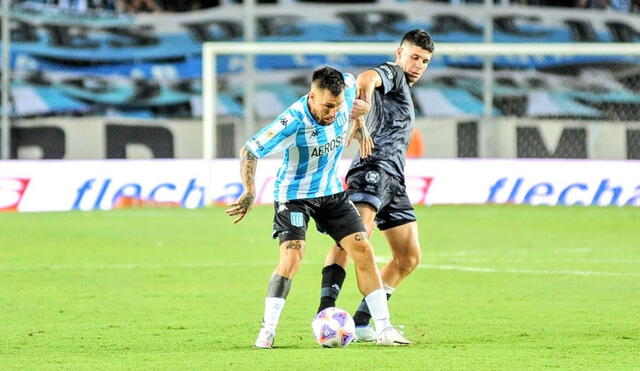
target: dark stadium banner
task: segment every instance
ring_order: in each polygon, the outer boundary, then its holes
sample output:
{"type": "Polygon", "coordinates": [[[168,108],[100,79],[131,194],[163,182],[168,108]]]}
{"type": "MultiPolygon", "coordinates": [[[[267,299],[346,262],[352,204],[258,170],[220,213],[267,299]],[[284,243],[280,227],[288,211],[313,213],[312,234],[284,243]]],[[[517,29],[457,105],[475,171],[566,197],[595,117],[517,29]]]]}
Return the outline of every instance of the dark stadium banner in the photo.
{"type": "MultiPolygon", "coordinates": [[[[144,118],[187,118],[201,116],[201,46],[204,41],[238,41],[242,39],[244,12],[240,4],[228,4],[206,10],[184,13],[158,13],[116,17],[72,14],[31,9],[13,11],[11,61],[15,71],[12,87],[14,117],[30,117],[44,115],[102,115],[144,118]]],[[[495,115],[502,116],[597,118],[608,120],[638,120],[639,58],[623,57],[564,57],[542,56],[518,57],[498,56],[493,63],[503,76],[497,76],[494,87],[495,115]],[[572,84],[561,81],[563,77],[575,80],[572,84]]],[[[483,7],[476,4],[452,6],[430,2],[369,4],[276,4],[257,7],[258,41],[396,41],[408,29],[422,27],[430,31],[437,42],[481,42],[483,37],[483,7]]],[[[495,42],[640,42],[640,17],[614,12],[594,12],[588,10],[509,6],[495,8],[494,37],[495,42]]],[[[256,84],[262,92],[256,105],[259,117],[270,117],[269,107],[287,106],[304,88],[309,69],[326,63],[355,72],[392,58],[392,50],[385,56],[257,56],[257,70],[267,71],[256,84]],[[262,77],[281,72],[292,76],[277,83],[262,77]]],[[[444,104],[434,105],[440,109],[421,109],[417,115],[439,115],[444,111],[456,115],[479,115],[482,111],[481,58],[472,55],[465,57],[435,57],[420,86],[433,88],[437,96],[444,104]]],[[[218,102],[223,114],[240,115],[242,111],[242,87],[233,76],[242,71],[245,62],[242,56],[223,56],[217,62],[223,85],[218,102]]],[[[427,105],[430,100],[417,97],[427,105]]]]}
{"type": "MultiPolygon", "coordinates": [[[[199,117],[202,111],[201,79],[180,78],[172,66],[163,66],[155,69],[156,78],[141,78],[134,76],[108,75],[81,75],[71,72],[25,71],[18,73],[12,88],[15,115],[26,117],[45,114],[110,115],[144,118],[160,117],[173,118],[199,117]]],[[[560,74],[556,71],[536,70],[500,70],[495,72],[494,91],[494,115],[500,117],[556,118],[619,121],[640,121],[640,65],[615,63],[611,62],[605,65],[581,65],[582,74],[560,74]]],[[[412,90],[418,116],[439,117],[452,117],[469,115],[482,116],[484,111],[482,71],[462,68],[440,68],[432,67],[412,90]]],[[[286,70],[258,75],[255,81],[257,89],[255,109],[259,119],[266,121],[275,116],[308,90],[307,70],[286,70]]],[[[222,88],[219,93],[217,110],[220,115],[241,116],[243,111],[241,103],[244,80],[242,74],[230,74],[221,81],[222,88]]],[[[358,73],[362,69],[353,66],[344,68],[346,72],[358,73]]]]}
{"type": "MultiPolygon", "coordinates": [[[[12,15],[12,52],[59,61],[113,63],[141,61],[175,61],[200,53],[202,41],[237,41],[242,39],[244,16],[242,5],[227,4],[219,7],[188,13],[143,14],[131,17],[96,17],[91,14],[84,17],[75,13],[64,18],[64,13],[31,10],[15,11],[12,15]]],[[[258,6],[256,10],[258,40],[267,41],[394,41],[408,29],[421,27],[429,31],[438,42],[483,42],[483,8],[482,4],[450,5],[425,2],[412,2],[400,4],[339,4],[321,5],[294,3],[258,6]]],[[[640,21],[637,16],[613,12],[595,12],[589,10],[510,6],[494,8],[494,41],[499,42],[633,42],[638,40],[640,21]]],[[[290,57],[290,67],[297,63],[290,57]]]]}

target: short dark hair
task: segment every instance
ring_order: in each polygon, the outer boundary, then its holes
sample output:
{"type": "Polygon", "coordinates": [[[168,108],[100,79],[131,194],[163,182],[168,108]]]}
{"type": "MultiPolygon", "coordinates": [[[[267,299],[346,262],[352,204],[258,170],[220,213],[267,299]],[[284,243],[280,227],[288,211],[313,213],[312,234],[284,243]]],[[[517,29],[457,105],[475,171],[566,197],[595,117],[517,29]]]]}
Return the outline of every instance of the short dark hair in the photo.
{"type": "Polygon", "coordinates": [[[314,83],[320,88],[329,90],[333,96],[337,96],[341,94],[346,86],[343,75],[340,71],[330,67],[326,66],[318,69],[314,71],[312,78],[312,83],[314,83]]]}
{"type": "Polygon", "coordinates": [[[428,51],[429,52],[433,53],[435,48],[432,38],[428,32],[422,29],[415,29],[406,33],[403,37],[400,43],[401,45],[406,41],[410,43],[428,51]]]}

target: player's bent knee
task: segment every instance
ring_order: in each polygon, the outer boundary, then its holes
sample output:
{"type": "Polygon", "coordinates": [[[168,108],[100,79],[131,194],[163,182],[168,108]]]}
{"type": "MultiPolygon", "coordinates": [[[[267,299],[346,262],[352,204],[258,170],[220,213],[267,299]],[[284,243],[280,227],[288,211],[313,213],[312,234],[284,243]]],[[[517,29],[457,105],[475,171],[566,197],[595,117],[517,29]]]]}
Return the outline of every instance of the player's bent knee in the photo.
{"type": "Polygon", "coordinates": [[[399,258],[395,258],[396,262],[401,274],[406,276],[412,272],[420,265],[421,259],[420,254],[415,255],[410,255],[399,258]]]}
{"type": "Polygon", "coordinates": [[[344,248],[346,252],[352,256],[355,260],[358,256],[362,256],[369,255],[373,256],[373,249],[366,236],[364,232],[358,232],[347,236],[340,241],[340,245],[344,248]]]}

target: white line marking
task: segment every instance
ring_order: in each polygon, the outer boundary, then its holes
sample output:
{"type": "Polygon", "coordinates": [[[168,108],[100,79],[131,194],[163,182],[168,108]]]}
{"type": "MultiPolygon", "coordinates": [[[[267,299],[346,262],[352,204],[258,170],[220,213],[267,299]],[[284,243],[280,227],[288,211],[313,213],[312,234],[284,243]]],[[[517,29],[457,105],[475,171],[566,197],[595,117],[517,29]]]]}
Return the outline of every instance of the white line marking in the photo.
{"type": "MultiPolygon", "coordinates": [[[[213,268],[230,267],[275,266],[276,262],[220,262],[218,263],[191,263],[168,265],[170,264],[116,264],[94,265],[79,266],[75,265],[57,265],[35,266],[0,266],[0,271],[21,271],[44,270],[108,270],[131,269],[192,269],[213,268]]],[[[545,270],[517,269],[511,268],[501,269],[485,267],[477,267],[450,265],[423,264],[418,267],[425,269],[448,270],[452,270],[483,273],[503,273],[526,274],[561,275],[600,276],[639,277],[640,273],[626,272],[575,271],[571,270],[545,270]]],[[[319,262],[303,261],[302,264],[309,265],[314,264],[319,266],[319,262]]],[[[386,258],[378,257],[375,259],[380,262],[388,260],[386,258]]]]}
{"type": "MultiPolygon", "coordinates": [[[[184,268],[188,269],[197,268],[210,268],[231,267],[254,266],[275,266],[278,262],[276,261],[267,263],[265,262],[228,262],[210,263],[176,264],[172,265],[164,264],[116,264],[94,265],[86,265],[82,266],[72,265],[56,265],[34,266],[18,266],[14,267],[8,266],[0,266],[0,271],[16,271],[39,270],[107,270],[130,269],[161,269],[184,268]]],[[[306,262],[301,262],[304,264],[310,264],[306,262]]]]}
{"type": "Polygon", "coordinates": [[[420,268],[444,270],[454,270],[485,273],[505,273],[528,274],[562,275],[598,276],[634,276],[632,277],[640,276],[640,273],[609,272],[587,271],[559,270],[542,270],[520,269],[515,269],[509,268],[505,269],[501,269],[482,267],[473,267],[449,265],[438,265],[424,264],[419,266],[420,268]]]}

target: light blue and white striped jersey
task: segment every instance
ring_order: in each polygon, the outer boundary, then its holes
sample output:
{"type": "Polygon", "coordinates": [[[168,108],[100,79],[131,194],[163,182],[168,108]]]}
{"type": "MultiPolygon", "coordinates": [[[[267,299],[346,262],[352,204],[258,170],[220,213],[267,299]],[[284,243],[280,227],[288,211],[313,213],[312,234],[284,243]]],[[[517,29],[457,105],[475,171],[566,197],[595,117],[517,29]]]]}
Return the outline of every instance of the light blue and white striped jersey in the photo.
{"type": "Polygon", "coordinates": [[[307,103],[308,95],[304,96],[288,108],[271,123],[263,128],[245,143],[245,147],[258,158],[284,151],[283,163],[277,173],[274,189],[274,199],[279,202],[327,196],[344,191],[342,183],[338,176],[337,167],[347,139],[350,110],[355,99],[356,89],[355,78],[350,74],[344,73],[344,77],[346,85],[343,104],[337,114],[333,124],[325,126],[318,124],[310,112],[307,103]]]}

